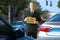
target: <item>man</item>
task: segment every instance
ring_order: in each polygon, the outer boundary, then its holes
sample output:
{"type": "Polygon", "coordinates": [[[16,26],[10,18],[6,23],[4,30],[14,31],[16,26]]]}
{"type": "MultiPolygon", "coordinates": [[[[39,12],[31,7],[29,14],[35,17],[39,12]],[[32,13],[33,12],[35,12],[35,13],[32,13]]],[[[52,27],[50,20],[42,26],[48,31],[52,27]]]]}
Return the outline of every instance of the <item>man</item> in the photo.
{"type": "Polygon", "coordinates": [[[34,2],[30,2],[29,8],[30,9],[26,11],[25,15],[25,19],[24,20],[27,24],[26,34],[29,36],[32,36],[33,38],[37,38],[37,30],[39,22],[41,22],[42,21],[39,13],[35,11],[35,3],[34,2]],[[36,22],[35,20],[33,24],[29,23],[27,23],[28,18],[26,17],[36,18],[36,22]]]}

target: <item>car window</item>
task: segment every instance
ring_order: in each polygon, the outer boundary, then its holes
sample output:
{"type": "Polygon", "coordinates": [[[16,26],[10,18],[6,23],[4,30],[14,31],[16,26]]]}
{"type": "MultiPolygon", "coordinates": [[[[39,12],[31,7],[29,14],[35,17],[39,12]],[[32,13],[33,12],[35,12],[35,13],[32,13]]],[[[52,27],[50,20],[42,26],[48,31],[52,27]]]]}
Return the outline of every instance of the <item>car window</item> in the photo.
{"type": "Polygon", "coordinates": [[[60,14],[57,14],[55,15],[46,21],[49,22],[60,22],[60,14]]]}
{"type": "Polygon", "coordinates": [[[0,20],[0,35],[5,35],[9,33],[10,31],[9,27],[3,22],[0,20]]]}

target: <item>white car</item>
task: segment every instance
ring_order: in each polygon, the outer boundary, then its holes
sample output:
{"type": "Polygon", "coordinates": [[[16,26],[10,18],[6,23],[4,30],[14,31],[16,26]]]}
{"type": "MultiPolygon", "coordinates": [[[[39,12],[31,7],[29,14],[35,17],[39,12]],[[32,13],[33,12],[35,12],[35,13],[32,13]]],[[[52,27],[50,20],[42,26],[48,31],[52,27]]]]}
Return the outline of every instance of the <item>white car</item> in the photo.
{"type": "Polygon", "coordinates": [[[59,13],[50,18],[37,29],[39,30],[37,36],[37,40],[60,40],[60,14],[59,13]]]}

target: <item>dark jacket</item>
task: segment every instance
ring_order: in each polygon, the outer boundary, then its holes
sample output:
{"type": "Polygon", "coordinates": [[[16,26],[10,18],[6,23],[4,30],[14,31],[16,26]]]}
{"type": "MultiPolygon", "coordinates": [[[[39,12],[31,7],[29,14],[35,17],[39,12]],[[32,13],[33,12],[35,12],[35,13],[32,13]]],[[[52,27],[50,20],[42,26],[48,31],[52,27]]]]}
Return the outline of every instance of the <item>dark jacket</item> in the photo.
{"type": "MultiPolygon", "coordinates": [[[[25,14],[25,17],[24,18],[26,18],[26,17],[35,17],[37,22],[38,21],[39,23],[42,22],[39,12],[36,11],[34,11],[34,13],[31,13],[30,10],[27,10],[24,14],[25,14]]],[[[34,31],[35,32],[37,31],[38,25],[37,24],[29,24],[29,23],[27,23],[27,31],[30,32],[32,31],[32,32],[34,31]],[[33,30],[33,31],[32,30],[33,30]]]]}

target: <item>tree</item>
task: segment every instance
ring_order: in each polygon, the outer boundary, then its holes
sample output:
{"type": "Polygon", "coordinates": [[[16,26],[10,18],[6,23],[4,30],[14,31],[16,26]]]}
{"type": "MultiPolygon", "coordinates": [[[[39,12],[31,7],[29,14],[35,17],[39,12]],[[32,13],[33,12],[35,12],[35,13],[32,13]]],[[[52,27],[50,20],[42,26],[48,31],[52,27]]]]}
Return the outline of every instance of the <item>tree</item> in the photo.
{"type": "Polygon", "coordinates": [[[18,14],[21,14],[19,13],[21,9],[22,10],[25,9],[27,7],[27,5],[29,3],[28,0],[0,0],[0,15],[1,15],[8,18],[7,19],[11,19],[13,22],[14,20],[12,20],[13,18],[18,16],[18,14]],[[11,10],[9,11],[9,9],[11,10]],[[9,17],[8,17],[9,14],[9,17]],[[11,19],[12,18],[12,19],[11,19]]]}
{"type": "Polygon", "coordinates": [[[57,5],[60,9],[60,0],[58,1],[58,5],[57,5]]]}
{"type": "Polygon", "coordinates": [[[0,10],[4,12],[4,15],[6,13],[7,15],[8,9],[7,11],[9,4],[13,10],[14,7],[17,7],[19,13],[20,10],[22,10],[27,7],[28,1],[29,0],[0,0],[0,4],[1,8],[0,6],[1,9],[0,10]]]}

